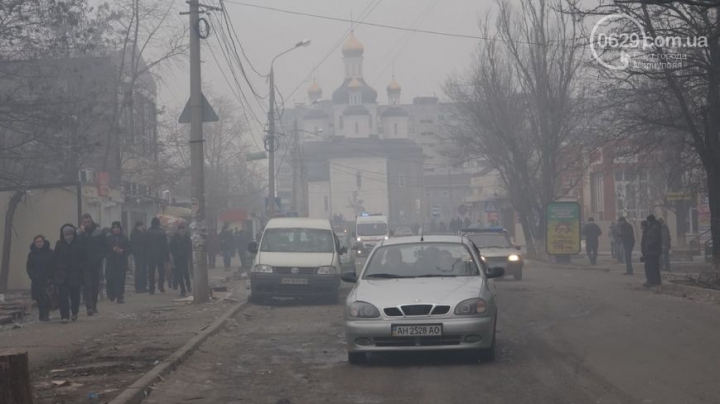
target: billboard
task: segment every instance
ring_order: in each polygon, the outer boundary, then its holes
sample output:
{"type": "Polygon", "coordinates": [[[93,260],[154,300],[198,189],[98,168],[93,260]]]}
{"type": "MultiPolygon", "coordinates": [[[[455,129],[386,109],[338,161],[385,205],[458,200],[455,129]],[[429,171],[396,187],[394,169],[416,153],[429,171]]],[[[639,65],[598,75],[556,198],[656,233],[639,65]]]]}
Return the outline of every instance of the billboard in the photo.
{"type": "Polygon", "coordinates": [[[581,239],[580,206],[578,202],[552,202],[547,205],[546,210],[546,250],[549,255],[573,255],[581,253],[581,239]]]}

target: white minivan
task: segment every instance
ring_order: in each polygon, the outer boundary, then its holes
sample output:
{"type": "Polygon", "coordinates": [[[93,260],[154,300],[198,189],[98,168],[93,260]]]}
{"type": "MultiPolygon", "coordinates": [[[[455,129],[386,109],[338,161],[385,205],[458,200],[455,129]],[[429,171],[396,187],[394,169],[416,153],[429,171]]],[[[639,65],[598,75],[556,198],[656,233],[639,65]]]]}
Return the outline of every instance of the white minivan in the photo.
{"type": "Polygon", "coordinates": [[[348,253],[346,247],[341,246],[333,231],[329,219],[294,218],[273,218],[267,223],[259,244],[255,242],[249,243],[248,250],[256,256],[250,275],[251,291],[250,301],[256,302],[275,297],[312,298],[320,299],[326,302],[337,302],[339,296],[341,268],[340,255],[348,253]]]}

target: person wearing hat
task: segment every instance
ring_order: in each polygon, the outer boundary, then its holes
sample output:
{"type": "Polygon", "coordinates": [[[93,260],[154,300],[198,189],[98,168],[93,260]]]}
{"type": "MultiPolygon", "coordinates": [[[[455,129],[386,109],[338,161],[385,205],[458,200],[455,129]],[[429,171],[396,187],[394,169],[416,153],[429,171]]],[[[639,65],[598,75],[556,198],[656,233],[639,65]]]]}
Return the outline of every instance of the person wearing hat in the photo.
{"type": "Polygon", "coordinates": [[[192,288],[190,280],[189,269],[192,257],[192,242],[184,224],[179,224],[177,233],[171,238],[169,249],[174,261],[174,268],[173,279],[177,282],[180,287],[182,297],[186,297],[186,292],[191,292],[192,288]]]}
{"type": "Polygon", "coordinates": [[[151,228],[146,231],[145,244],[145,256],[148,267],[148,272],[149,290],[150,294],[155,294],[156,282],[155,274],[157,269],[158,275],[157,285],[160,292],[164,293],[165,273],[165,263],[169,261],[169,253],[168,238],[166,233],[160,226],[160,221],[157,217],[152,219],[151,224],[151,228]]]}
{"type": "Polygon", "coordinates": [[[645,265],[646,279],[646,283],[642,286],[649,287],[661,285],[662,281],[660,271],[660,257],[662,254],[662,230],[659,222],[653,214],[647,215],[647,227],[643,232],[641,244],[642,257],[642,261],[645,265]]]}
{"type": "Polygon", "coordinates": [[[88,256],[85,243],[79,239],[76,228],[71,224],[66,224],[61,227],[60,234],[60,238],[57,242],[54,249],[53,272],[52,278],[58,289],[61,320],[66,325],[71,317],[73,321],[77,321],[80,303],[80,295],[87,269],[88,263],[88,256]]]}
{"type": "Polygon", "coordinates": [[[42,235],[36,235],[30,247],[30,251],[28,255],[26,267],[27,273],[31,280],[31,298],[37,302],[40,321],[49,321],[50,305],[50,301],[47,291],[51,281],[50,277],[52,270],[53,251],[50,247],[50,242],[42,235]]]}
{"type": "Polygon", "coordinates": [[[77,236],[84,245],[87,255],[87,269],[84,280],[83,293],[88,317],[99,312],[97,306],[103,270],[103,261],[105,257],[105,248],[104,243],[106,236],[103,232],[102,228],[95,222],[90,214],[86,213],[82,216],[81,228],[77,230],[77,236]]]}
{"type": "Polygon", "coordinates": [[[106,250],[106,287],[108,299],[112,302],[116,300],[120,304],[124,303],[124,296],[126,276],[128,268],[128,257],[131,252],[131,248],[130,241],[124,233],[120,222],[116,221],[112,223],[111,232],[107,237],[105,242],[106,250]]]}

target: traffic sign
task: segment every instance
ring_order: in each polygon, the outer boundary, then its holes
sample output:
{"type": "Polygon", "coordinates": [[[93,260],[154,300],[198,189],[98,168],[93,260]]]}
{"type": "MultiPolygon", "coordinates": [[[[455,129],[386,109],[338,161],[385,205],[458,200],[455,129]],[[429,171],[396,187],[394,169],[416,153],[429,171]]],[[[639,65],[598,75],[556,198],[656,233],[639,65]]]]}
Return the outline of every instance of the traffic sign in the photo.
{"type": "Polygon", "coordinates": [[[487,202],[486,200],[484,206],[484,210],[487,214],[487,212],[497,212],[495,201],[489,200],[487,202]]]}
{"type": "Polygon", "coordinates": [[[440,216],[440,207],[438,206],[433,206],[432,209],[432,216],[437,218],[438,217],[440,216]]]}
{"type": "MultiPolygon", "coordinates": [[[[215,122],[219,121],[219,118],[203,94],[201,94],[202,108],[202,122],[215,122]]],[[[182,124],[187,124],[191,122],[191,113],[190,102],[189,100],[180,116],[178,122],[182,124]]]]}
{"type": "Polygon", "coordinates": [[[267,159],[267,153],[264,151],[260,152],[248,153],[246,155],[246,161],[250,161],[261,160],[267,159]]]}
{"type": "Polygon", "coordinates": [[[670,201],[691,200],[691,194],[688,192],[674,192],[672,193],[668,193],[666,197],[667,200],[670,201]]]}

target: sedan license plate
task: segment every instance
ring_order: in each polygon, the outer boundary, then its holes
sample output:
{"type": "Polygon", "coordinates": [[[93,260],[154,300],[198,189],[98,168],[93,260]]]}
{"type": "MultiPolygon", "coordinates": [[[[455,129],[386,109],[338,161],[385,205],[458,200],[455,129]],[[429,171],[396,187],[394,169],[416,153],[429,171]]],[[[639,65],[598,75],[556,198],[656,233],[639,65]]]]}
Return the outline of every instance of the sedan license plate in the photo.
{"type": "Polygon", "coordinates": [[[308,283],[308,279],[304,278],[282,278],[281,280],[281,284],[302,285],[307,285],[308,283]]]}
{"type": "Polygon", "coordinates": [[[428,325],[392,325],[392,337],[407,337],[430,336],[442,336],[442,324],[432,324],[428,325]]]}

